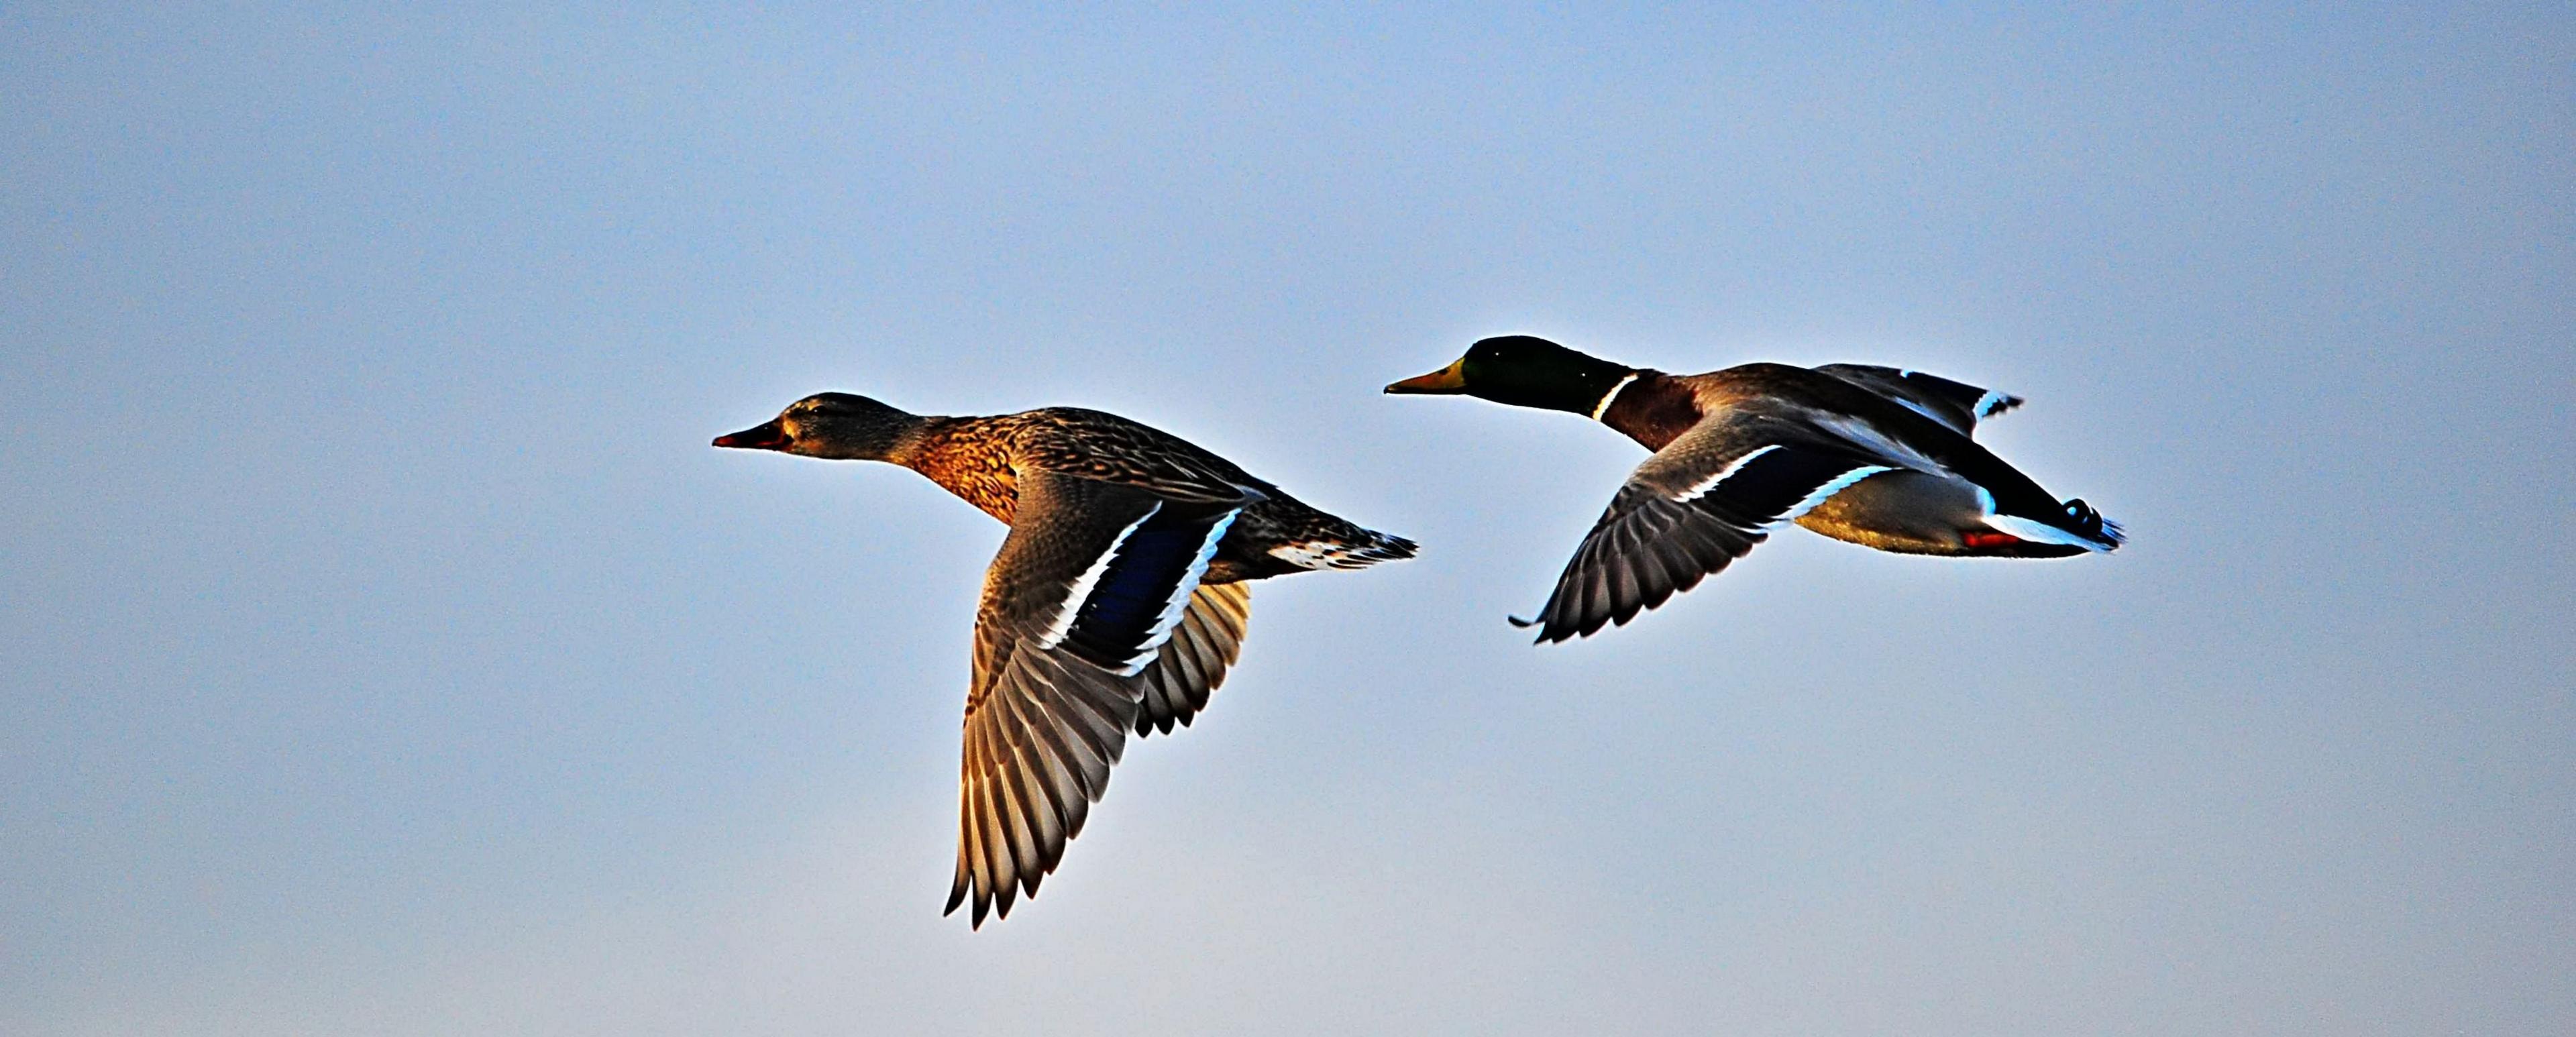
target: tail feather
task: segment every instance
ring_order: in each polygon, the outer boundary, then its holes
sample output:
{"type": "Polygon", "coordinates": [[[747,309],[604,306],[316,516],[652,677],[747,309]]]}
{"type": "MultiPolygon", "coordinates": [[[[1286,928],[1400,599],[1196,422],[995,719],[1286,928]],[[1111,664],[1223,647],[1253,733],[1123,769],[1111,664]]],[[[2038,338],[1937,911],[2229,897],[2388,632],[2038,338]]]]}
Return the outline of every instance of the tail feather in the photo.
{"type": "Polygon", "coordinates": [[[2126,542],[2124,526],[2102,515],[2080,498],[2073,498],[2064,503],[2070,521],[2078,531],[2104,545],[2104,550],[2115,550],[2126,542]]]}
{"type": "Polygon", "coordinates": [[[1418,545],[1406,538],[1353,527],[1357,534],[1312,537],[1274,547],[1269,554],[1306,569],[1360,569],[1382,562],[1408,559],[1415,556],[1418,545]]]}
{"type": "Polygon", "coordinates": [[[2072,499],[2062,505],[2063,513],[2044,517],[2000,512],[1987,514],[1982,521],[1985,526],[2033,544],[2052,545],[2072,549],[2066,553],[2114,551],[2126,542],[2125,530],[2117,523],[2109,521],[2080,499],[2072,499]]]}

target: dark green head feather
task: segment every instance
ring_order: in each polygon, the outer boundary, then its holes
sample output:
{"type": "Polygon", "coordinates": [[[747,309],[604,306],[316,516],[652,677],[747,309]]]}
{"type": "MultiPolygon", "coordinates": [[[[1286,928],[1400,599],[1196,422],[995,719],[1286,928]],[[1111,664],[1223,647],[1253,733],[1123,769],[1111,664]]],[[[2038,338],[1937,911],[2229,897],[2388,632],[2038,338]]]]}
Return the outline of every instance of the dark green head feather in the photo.
{"type": "Polygon", "coordinates": [[[1390,384],[1384,391],[1395,394],[1464,394],[1504,404],[1592,415],[1604,398],[1637,369],[1603,360],[1536,337],[1517,335],[1488,338],[1476,342],[1461,358],[1440,371],[1390,384]]]}

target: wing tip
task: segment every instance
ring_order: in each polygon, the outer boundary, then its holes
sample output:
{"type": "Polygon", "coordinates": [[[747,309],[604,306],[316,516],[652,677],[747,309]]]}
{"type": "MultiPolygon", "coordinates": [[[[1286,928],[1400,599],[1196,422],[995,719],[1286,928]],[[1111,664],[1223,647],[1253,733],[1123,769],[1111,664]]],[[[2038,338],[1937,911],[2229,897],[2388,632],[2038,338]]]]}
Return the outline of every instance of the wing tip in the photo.
{"type": "Polygon", "coordinates": [[[2015,409],[2027,401],[2020,396],[1989,389],[1976,403],[1973,409],[1975,418],[1981,421],[2015,409]]]}
{"type": "Polygon", "coordinates": [[[1523,629],[1537,627],[1541,630],[1532,643],[1538,645],[1564,642],[1580,636],[1588,636],[1590,632],[1560,625],[1543,615],[1538,619],[1528,619],[1511,615],[1506,616],[1507,621],[1516,628],[1523,629]]]}

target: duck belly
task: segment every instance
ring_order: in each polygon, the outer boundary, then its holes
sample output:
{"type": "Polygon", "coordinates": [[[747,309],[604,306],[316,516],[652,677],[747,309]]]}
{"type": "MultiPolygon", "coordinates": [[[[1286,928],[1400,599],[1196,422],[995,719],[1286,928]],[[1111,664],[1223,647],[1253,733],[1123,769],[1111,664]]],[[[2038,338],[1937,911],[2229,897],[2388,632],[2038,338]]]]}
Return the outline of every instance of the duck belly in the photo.
{"type": "Polygon", "coordinates": [[[2038,558],[2061,557],[2084,553],[2081,547],[2032,541],[1996,533],[1984,522],[1987,500],[1975,485],[1958,477],[1901,469],[1871,476],[1847,488],[1795,520],[1798,524],[1821,535],[1890,552],[1958,556],[2038,558]]]}
{"type": "Polygon", "coordinates": [[[1991,553],[1968,545],[1962,531],[1982,528],[1983,504],[1975,486],[1959,478],[1901,469],[1872,475],[1833,496],[1795,520],[1799,525],[1825,536],[1890,552],[1951,555],[1991,553]]]}

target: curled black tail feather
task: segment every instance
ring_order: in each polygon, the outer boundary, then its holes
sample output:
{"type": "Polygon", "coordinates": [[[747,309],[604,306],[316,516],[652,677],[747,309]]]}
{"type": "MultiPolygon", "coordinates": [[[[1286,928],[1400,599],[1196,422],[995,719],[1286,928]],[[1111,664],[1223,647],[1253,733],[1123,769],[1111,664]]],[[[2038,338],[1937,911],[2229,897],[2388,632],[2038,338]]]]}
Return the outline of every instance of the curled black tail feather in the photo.
{"type": "Polygon", "coordinates": [[[2117,547],[2125,542],[2125,531],[2119,523],[2109,520],[2080,498],[2073,498],[2063,503],[2067,514],[2077,531],[2088,537],[2117,547]]]}

